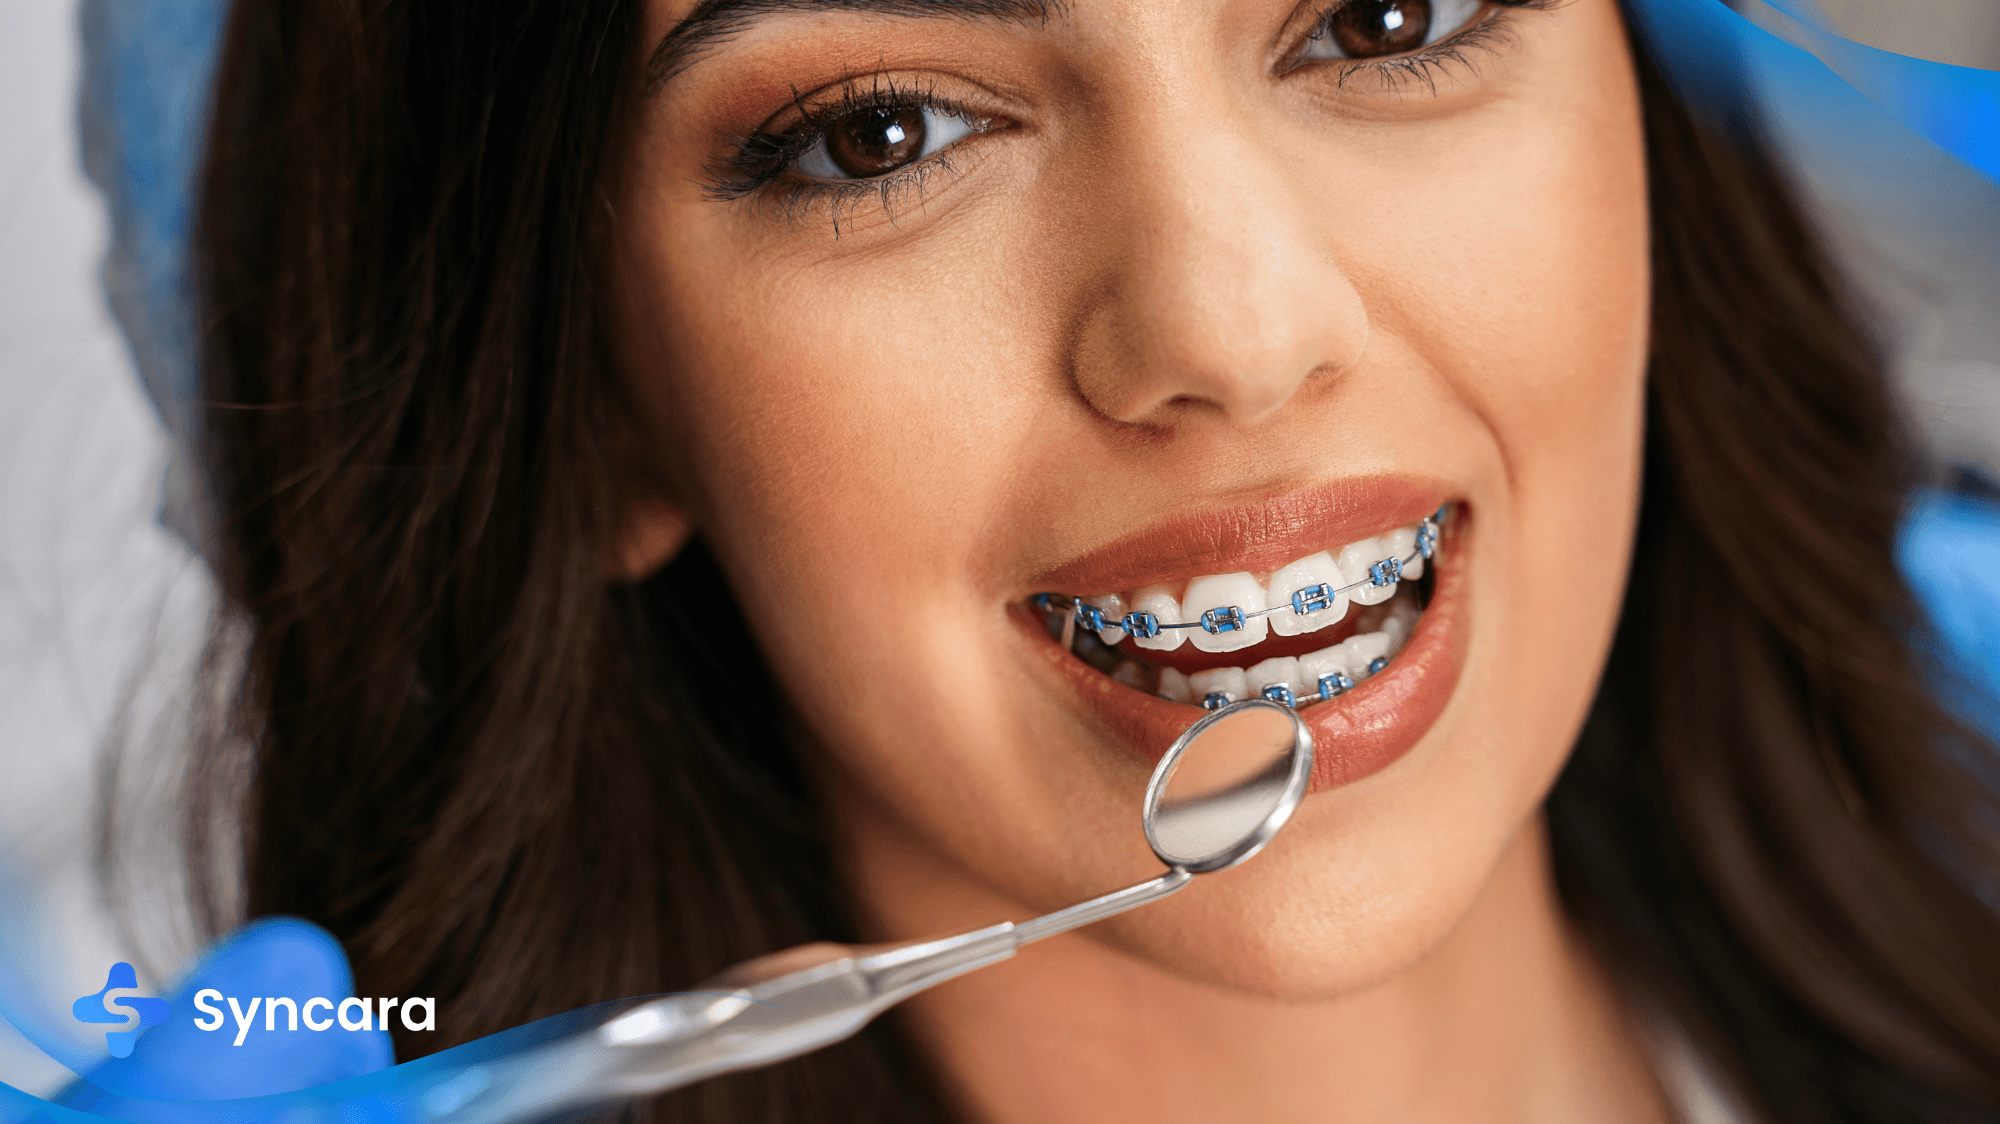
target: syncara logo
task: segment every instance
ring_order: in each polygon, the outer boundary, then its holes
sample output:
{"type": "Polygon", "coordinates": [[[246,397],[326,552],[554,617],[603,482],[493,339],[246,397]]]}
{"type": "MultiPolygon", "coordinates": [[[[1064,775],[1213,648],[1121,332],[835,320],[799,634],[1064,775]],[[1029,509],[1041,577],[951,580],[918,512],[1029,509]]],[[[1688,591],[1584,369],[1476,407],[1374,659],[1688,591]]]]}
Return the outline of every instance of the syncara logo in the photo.
{"type": "Polygon", "coordinates": [[[127,1011],[138,1018],[129,1030],[106,1031],[107,1048],[113,1057],[123,1059],[131,1054],[139,1032],[148,1026],[164,1022],[171,1011],[167,1001],[134,995],[107,996],[114,990],[137,990],[136,974],[130,963],[118,962],[111,967],[104,987],[99,992],[76,999],[72,1007],[74,1017],[85,1023],[127,1023],[129,1016],[118,1011],[127,1011]]]}

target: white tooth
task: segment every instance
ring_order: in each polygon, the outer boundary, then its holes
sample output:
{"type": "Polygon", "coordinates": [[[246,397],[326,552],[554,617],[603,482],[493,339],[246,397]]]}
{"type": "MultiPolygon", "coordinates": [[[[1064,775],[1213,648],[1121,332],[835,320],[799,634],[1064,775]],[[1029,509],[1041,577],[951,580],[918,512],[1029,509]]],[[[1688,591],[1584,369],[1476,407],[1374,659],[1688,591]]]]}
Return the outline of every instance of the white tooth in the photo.
{"type": "Polygon", "coordinates": [[[1387,657],[1390,653],[1389,637],[1384,632],[1370,632],[1351,637],[1342,644],[1347,650],[1351,676],[1358,683],[1373,674],[1369,668],[1370,662],[1379,657],[1387,657]]]}
{"type": "Polygon", "coordinates": [[[1244,616],[1242,627],[1232,631],[1212,633],[1200,628],[1186,630],[1198,650],[1214,653],[1237,651],[1263,642],[1269,634],[1268,618],[1248,616],[1266,608],[1265,591],[1248,572],[1200,577],[1190,583],[1183,604],[1189,620],[1198,620],[1205,611],[1235,606],[1244,616]]]}
{"type": "Polygon", "coordinates": [[[1322,584],[1337,590],[1350,582],[1327,552],[1323,551],[1289,564],[1272,576],[1267,589],[1267,606],[1286,606],[1283,610],[1268,617],[1272,631],[1281,636],[1296,636],[1324,628],[1341,620],[1347,611],[1349,600],[1344,594],[1334,597],[1331,607],[1301,616],[1290,609],[1293,594],[1297,591],[1322,584]]]}
{"type": "Polygon", "coordinates": [[[1420,612],[1408,597],[1396,599],[1390,606],[1390,613],[1383,623],[1380,631],[1389,636],[1391,640],[1389,655],[1393,656],[1400,652],[1407,643],[1420,612]]]}
{"type": "Polygon", "coordinates": [[[1321,677],[1335,674],[1346,675],[1351,681],[1356,679],[1349,664],[1345,642],[1299,657],[1301,678],[1306,683],[1308,692],[1316,696],[1319,689],[1318,684],[1321,677]]]}
{"type": "Polygon", "coordinates": [[[1242,668],[1227,667],[1210,669],[1196,672],[1188,677],[1193,702],[1199,703],[1211,694],[1222,693],[1231,703],[1249,697],[1246,673],[1242,668]]]}
{"type": "MultiPolygon", "coordinates": [[[[1086,599],[1086,603],[1104,611],[1108,622],[1122,620],[1128,610],[1123,597],[1117,594],[1103,594],[1086,599]]],[[[1123,629],[1107,623],[1107,627],[1099,632],[1099,637],[1106,646],[1114,646],[1122,642],[1127,635],[1123,629]]]]}
{"type": "Polygon", "coordinates": [[[1403,565],[1402,575],[1407,581],[1423,577],[1425,560],[1416,550],[1416,529],[1412,527],[1396,530],[1380,538],[1386,549],[1385,557],[1392,556],[1400,560],[1408,559],[1403,565]]]}
{"type": "Polygon", "coordinates": [[[1246,671],[1247,687],[1252,695],[1260,695],[1265,687],[1281,684],[1289,688],[1295,697],[1306,693],[1306,686],[1299,659],[1293,657],[1276,657],[1262,661],[1246,671]]]}
{"type": "Polygon", "coordinates": [[[1136,661],[1126,660],[1121,662],[1111,676],[1113,680],[1136,690],[1144,690],[1144,669],[1136,661]]]}
{"type": "Polygon", "coordinates": [[[1157,692],[1158,696],[1171,702],[1184,703],[1196,701],[1187,675],[1171,667],[1161,668],[1157,692]]]}
{"type": "MultiPolygon", "coordinates": [[[[1371,565],[1391,556],[1379,538],[1368,538],[1344,547],[1335,559],[1349,584],[1369,579],[1371,565]]],[[[1348,594],[1354,604],[1365,606],[1378,604],[1394,596],[1395,583],[1382,586],[1364,585],[1348,594]]]]}
{"type": "MultiPolygon", "coordinates": [[[[1155,585],[1138,591],[1133,597],[1131,611],[1152,613],[1161,625],[1183,621],[1181,604],[1166,587],[1155,585]]],[[[1134,637],[1134,644],[1145,649],[1167,651],[1177,649],[1186,640],[1188,629],[1163,629],[1153,638],[1134,637]]]]}
{"type": "Polygon", "coordinates": [[[1393,655],[1400,651],[1407,640],[1410,627],[1409,622],[1397,616],[1392,616],[1383,622],[1380,634],[1388,639],[1388,655],[1393,655]]]}

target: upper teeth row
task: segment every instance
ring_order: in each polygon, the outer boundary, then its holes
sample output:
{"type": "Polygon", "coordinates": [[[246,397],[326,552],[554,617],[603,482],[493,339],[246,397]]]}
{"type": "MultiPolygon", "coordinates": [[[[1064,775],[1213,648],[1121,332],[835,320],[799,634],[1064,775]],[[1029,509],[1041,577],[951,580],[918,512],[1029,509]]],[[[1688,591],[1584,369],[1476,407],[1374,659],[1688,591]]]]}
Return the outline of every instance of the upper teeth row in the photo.
{"type": "Polygon", "coordinates": [[[1274,628],[1279,635],[1294,636],[1320,630],[1342,620],[1350,603],[1372,606],[1392,598],[1399,580],[1419,578],[1436,550],[1444,508],[1415,525],[1353,543],[1335,553],[1324,551],[1294,561],[1263,580],[1247,572],[1194,578],[1179,599],[1164,585],[1143,588],[1130,596],[1109,593],[1082,599],[1042,593],[1037,599],[1044,609],[1068,609],[1082,627],[1096,631],[1106,645],[1116,645],[1130,635],[1139,647],[1163,651],[1175,649],[1189,639],[1204,652],[1229,652],[1260,644],[1274,628]],[[1206,605],[1193,620],[1181,620],[1199,605],[1206,605]]]}

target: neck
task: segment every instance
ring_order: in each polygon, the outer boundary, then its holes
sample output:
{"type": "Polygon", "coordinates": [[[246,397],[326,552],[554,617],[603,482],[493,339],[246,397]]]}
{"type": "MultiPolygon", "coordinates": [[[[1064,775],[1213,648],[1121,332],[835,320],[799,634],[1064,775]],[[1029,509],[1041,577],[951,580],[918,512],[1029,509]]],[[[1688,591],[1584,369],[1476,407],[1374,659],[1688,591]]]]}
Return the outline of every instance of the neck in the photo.
{"type": "MultiPolygon", "coordinates": [[[[995,1124],[1142,1119],[1158,1122],[1245,1119],[1345,1121],[1627,1121],[1663,1124],[1669,1118],[1642,1045],[1588,951],[1566,926],[1555,896],[1545,836],[1538,821],[1514,839],[1473,908],[1445,940],[1401,972],[1357,994],[1293,1003],[1194,983],[1093,940],[1086,929],[1033,945],[1003,964],[960,978],[911,1000],[902,1014],[975,1118],[995,1124]]],[[[988,893],[880,820],[842,816],[842,852],[873,936],[929,936],[1028,913],[988,893]]]]}

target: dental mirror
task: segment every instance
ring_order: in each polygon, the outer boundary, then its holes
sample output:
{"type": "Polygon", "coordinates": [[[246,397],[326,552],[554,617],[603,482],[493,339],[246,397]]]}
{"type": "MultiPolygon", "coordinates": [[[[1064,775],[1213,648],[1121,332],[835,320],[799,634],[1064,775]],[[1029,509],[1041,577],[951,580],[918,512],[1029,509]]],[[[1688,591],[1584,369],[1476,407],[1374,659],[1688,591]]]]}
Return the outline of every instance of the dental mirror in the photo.
{"type": "Polygon", "coordinates": [[[1235,702],[1207,713],[1174,740],[1156,766],[1144,795],[1141,823],[1146,839],[1168,870],[1153,878],[1023,923],[1006,922],[941,939],[877,946],[805,945],[743,963],[691,991],[617,1005],[617,1014],[497,1065],[443,1068],[450,1076],[425,1093],[430,1111],[413,1118],[440,1124],[510,1124],[584,1106],[664,1091],[714,1076],[799,1056],[849,1037],[891,1006],[945,980],[1010,958],[1022,946],[1165,897],[1185,887],[1195,875],[1227,870],[1259,852],[1288,820],[1304,796],[1314,760],[1311,733],[1291,708],[1262,698],[1235,702]],[[477,1092],[440,1110],[434,1097],[476,1070],[482,1074],[477,1092]]]}
{"type": "Polygon", "coordinates": [[[1147,790],[1142,817],[1146,838],[1157,856],[1169,866],[1197,874],[1220,871],[1243,861],[1262,848],[1291,815],[1304,794],[1313,763],[1310,732],[1291,709],[1271,700],[1253,699],[1221,707],[1194,724],[1173,743],[1157,767],[1147,790]]]}

